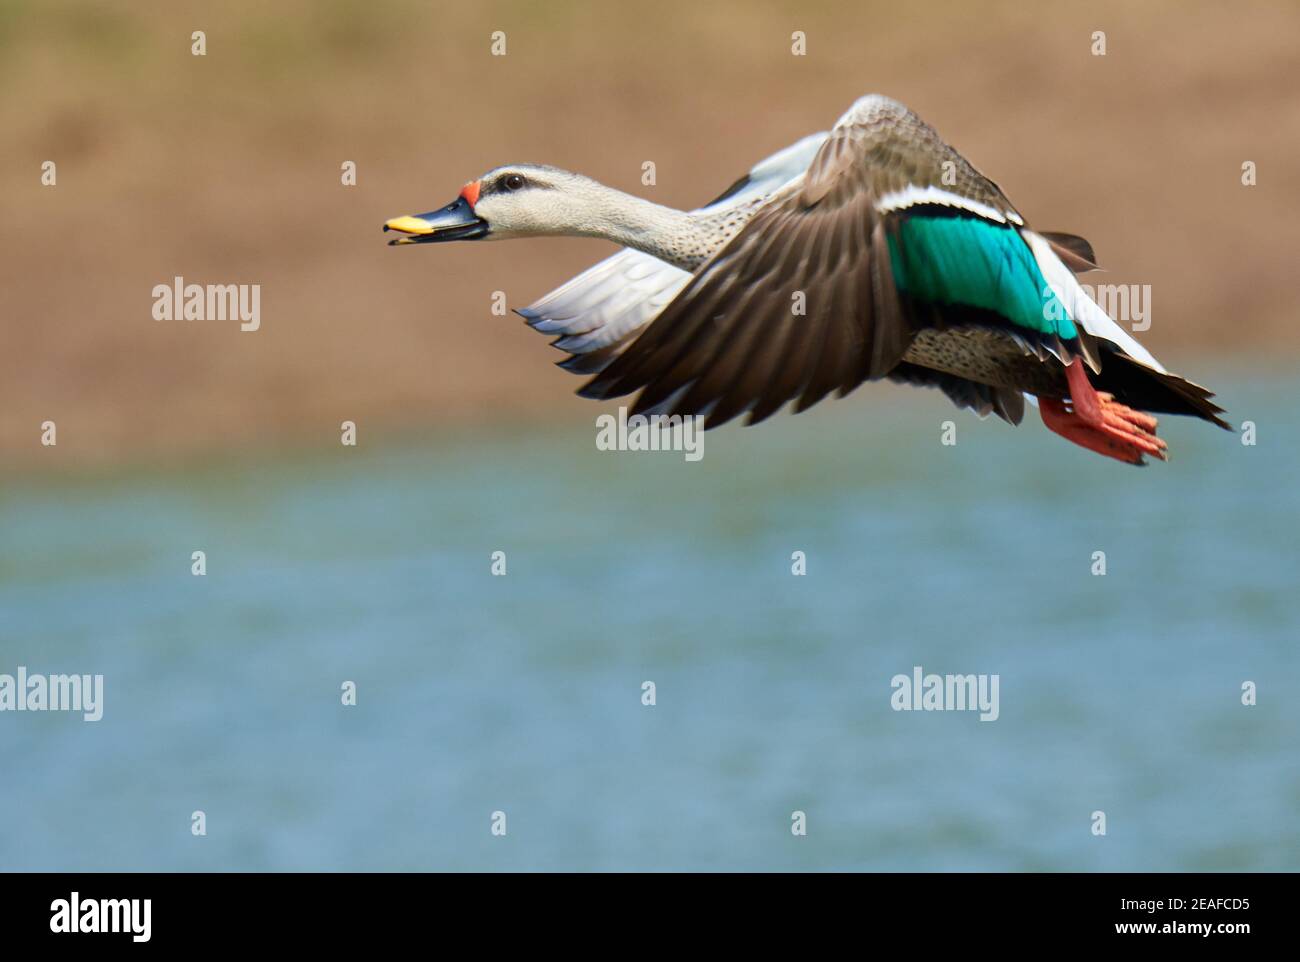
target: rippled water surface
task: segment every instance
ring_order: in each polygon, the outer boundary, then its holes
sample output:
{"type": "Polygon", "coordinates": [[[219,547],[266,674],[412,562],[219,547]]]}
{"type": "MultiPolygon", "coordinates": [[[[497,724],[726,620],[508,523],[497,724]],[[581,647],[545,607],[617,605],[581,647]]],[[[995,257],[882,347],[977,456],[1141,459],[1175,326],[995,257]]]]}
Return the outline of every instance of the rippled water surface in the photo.
{"type": "Polygon", "coordinates": [[[1300,459],[1294,402],[1300,382],[1270,381],[1223,392],[1235,421],[1256,421],[1258,445],[1183,419],[1164,420],[1175,460],[1135,471],[1081,452],[1029,423],[1018,431],[970,417],[918,392],[896,407],[885,390],[749,431],[730,427],[707,437],[704,460],[596,452],[591,420],[559,423],[543,434],[462,435],[204,467],[56,481],[14,480],[0,488],[0,671],[103,673],[104,719],[94,724],[64,713],[0,713],[0,867],[11,869],[893,869],[1300,869],[1300,622],[1296,610],[1300,459]],[[929,672],[998,674],[1001,716],[890,710],[891,677],[919,665],[929,672]],[[207,551],[207,577],[189,573],[194,549],[207,551]],[[945,419],[958,424],[957,446],[938,443],[945,419]],[[344,680],[357,683],[357,707],[339,704],[344,680]],[[492,577],[489,555],[505,551],[508,575],[492,577]],[[207,837],[190,834],[192,811],[206,812],[207,837]],[[806,552],[807,576],[791,576],[791,552],[806,552]],[[790,833],[794,810],[807,813],[807,837],[790,833]],[[506,836],[489,833],[492,812],[506,812],[506,836]],[[1258,684],[1258,705],[1240,704],[1246,680],[1258,684]],[[1091,834],[1092,812],[1106,812],[1106,837],[1091,834]],[[656,683],[657,705],[640,703],[645,680],[656,683]],[[1096,551],[1105,551],[1106,576],[1091,574],[1096,551]]]}

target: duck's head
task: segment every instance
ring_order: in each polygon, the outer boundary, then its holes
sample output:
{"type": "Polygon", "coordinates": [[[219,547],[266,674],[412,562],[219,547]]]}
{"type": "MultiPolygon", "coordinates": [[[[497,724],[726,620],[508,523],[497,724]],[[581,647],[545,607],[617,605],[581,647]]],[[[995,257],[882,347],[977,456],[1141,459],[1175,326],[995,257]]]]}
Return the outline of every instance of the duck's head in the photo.
{"type": "Polygon", "coordinates": [[[383,230],[400,232],[401,236],[389,242],[393,245],[417,244],[459,240],[497,239],[572,233],[594,181],[556,168],[526,163],[495,168],[465,185],[455,200],[441,209],[422,214],[397,217],[386,222],[383,230]]]}

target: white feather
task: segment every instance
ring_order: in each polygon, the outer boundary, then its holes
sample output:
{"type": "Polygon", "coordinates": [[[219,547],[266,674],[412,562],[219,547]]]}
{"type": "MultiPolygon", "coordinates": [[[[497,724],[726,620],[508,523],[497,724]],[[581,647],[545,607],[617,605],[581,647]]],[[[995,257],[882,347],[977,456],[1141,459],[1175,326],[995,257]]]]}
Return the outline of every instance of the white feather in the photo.
{"type": "Polygon", "coordinates": [[[625,282],[614,293],[589,307],[568,321],[562,338],[555,342],[555,346],[570,353],[587,353],[616,342],[648,323],[675,297],[691,278],[689,273],[641,252],[626,249],[609,260],[619,260],[619,273],[625,282]]]}
{"type": "Polygon", "coordinates": [[[902,189],[881,195],[875,204],[876,209],[882,213],[901,210],[918,205],[937,205],[964,210],[989,220],[1004,224],[1008,223],[1008,217],[994,208],[975,200],[933,186],[921,187],[908,185],[902,189]]]}
{"type": "Polygon", "coordinates": [[[539,315],[539,319],[531,321],[536,329],[545,333],[581,333],[600,325],[595,319],[585,325],[581,317],[596,310],[629,282],[628,273],[634,273],[638,279],[645,277],[645,272],[637,270],[638,265],[663,264],[655,258],[629,249],[625,249],[593,266],[545,296],[527,309],[526,316],[539,315]]]}
{"type": "Polygon", "coordinates": [[[1071,319],[1088,333],[1113,343],[1134,359],[1158,371],[1164,372],[1165,368],[1134,338],[1102,310],[1077,281],[1074,274],[1057,256],[1046,239],[1029,230],[1022,230],[1022,235],[1029,245],[1041,272],[1071,319]]]}

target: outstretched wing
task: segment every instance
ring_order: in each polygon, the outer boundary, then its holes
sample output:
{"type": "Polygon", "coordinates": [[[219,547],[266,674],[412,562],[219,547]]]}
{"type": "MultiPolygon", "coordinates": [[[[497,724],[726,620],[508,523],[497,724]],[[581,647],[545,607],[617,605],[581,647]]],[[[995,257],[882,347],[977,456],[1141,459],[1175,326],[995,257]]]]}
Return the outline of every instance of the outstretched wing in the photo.
{"type": "MultiPolygon", "coordinates": [[[[574,373],[589,374],[603,370],[686,285],[692,274],[637,250],[624,249],[588,269],[519,313],[536,331],[557,336],[552,345],[572,355],[557,363],[574,373]]],[[[774,192],[803,173],[828,134],[823,132],[808,136],[760,162],[701,210],[716,211],[751,202],[774,192]]]]}
{"type": "Polygon", "coordinates": [[[704,265],[638,339],[581,390],[584,397],[609,398],[640,391],[635,411],[664,410],[679,414],[708,414],[711,428],[747,411],[754,424],[793,399],[801,412],[835,390],[845,394],[864,380],[884,376],[898,365],[918,329],[895,284],[887,225],[893,212],[920,204],[950,208],[1008,226],[1022,222],[1001,191],[940,140],[936,133],[898,103],[877,96],[860,100],[837,124],[802,177],[773,198],[713,259],[704,265]]]}

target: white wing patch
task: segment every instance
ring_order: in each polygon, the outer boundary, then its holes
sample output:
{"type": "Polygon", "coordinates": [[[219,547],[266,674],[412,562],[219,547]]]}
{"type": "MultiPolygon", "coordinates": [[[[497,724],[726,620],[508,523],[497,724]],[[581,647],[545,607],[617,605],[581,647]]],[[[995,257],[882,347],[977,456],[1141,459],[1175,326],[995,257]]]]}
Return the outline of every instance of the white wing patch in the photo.
{"type": "Polygon", "coordinates": [[[1080,285],[1073,273],[1054,253],[1046,239],[1029,230],[1021,230],[1022,235],[1029,245],[1041,272],[1072,320],[1081,325],[1088,333],[1113,343],[1134,359],[1160,372],[1165,372],[1165,368],[1134,338],[1102,310],[1080,285]]]}
{"type": "Polygon", "coordinates": [[[580,274],[521,313],[535,329],[543,333],[561,335],[554,345],[570,353],[586,353],[612,344],[646,324],[663,309],[690,279],[690,273],[639,251],[624,249],[580,274]]]}
{"type": "Polygon", "coordinates": [[[921,187],[910,185],[900,190],[887,193],[878,198],[875,204],[876,209],[883,214],[901,210],[920,205],[937,205],[963,210],[994,222],[1005,224],[1014,216],[1013,223],[1022,223],[1017,215],[1006,215],[992,207],[975,200],[933,186],[921,187]]]}

